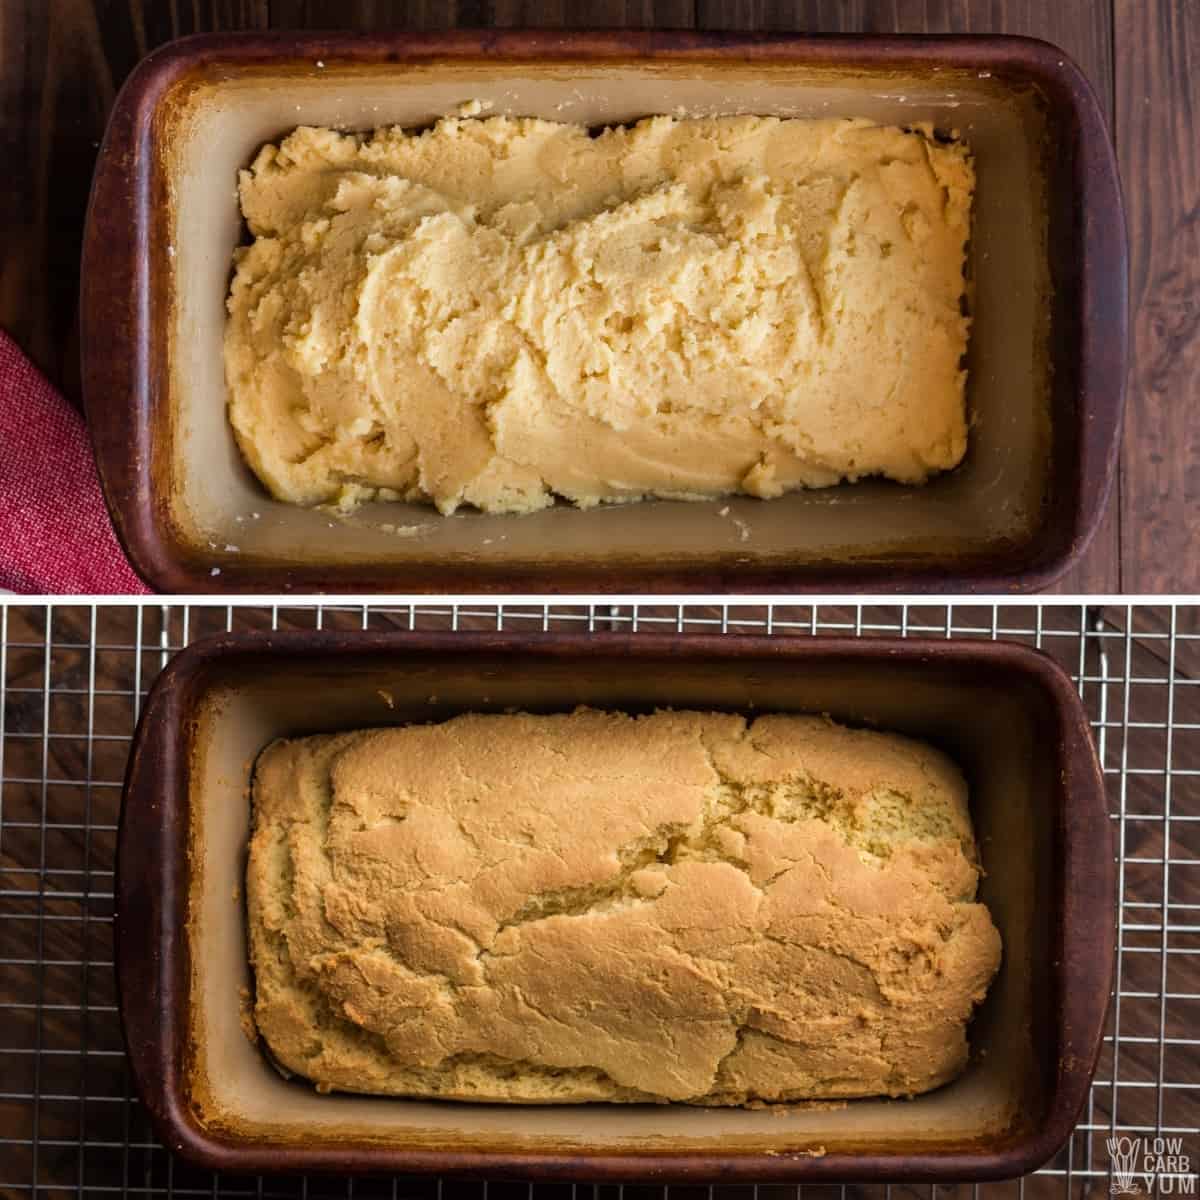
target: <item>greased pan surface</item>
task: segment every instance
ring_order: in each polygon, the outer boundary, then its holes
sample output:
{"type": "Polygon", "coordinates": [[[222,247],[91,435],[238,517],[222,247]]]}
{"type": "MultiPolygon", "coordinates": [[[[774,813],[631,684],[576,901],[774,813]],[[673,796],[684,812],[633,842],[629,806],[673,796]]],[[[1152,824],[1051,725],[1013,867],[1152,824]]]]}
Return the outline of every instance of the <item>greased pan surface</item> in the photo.
{"type": "Polygon", "coordinates": [[[1104,507],[1119,442],[1126,356],[1126,246],[1115,164],[1100,110],[1082,74],[1060,51],[1041,42],[1001,37],[761,38],[727,34],[461,32],[449,34],[201,36],[171,44],[144,60],[118,98],[97,169],[85,240],[83,334],[89,420],[103,483],[119,534],[139,571],[160,590],[529,591],[806,591],[1028,590],[1046,584],[1081,553],[1104,507]],[[652,502],[582,512],[563,505],[523,518],[467,513],[444,519],[423,505],[375,504],[346,520],[270,500],[239,457],[228,422],[221,347],[232,251],[243,235],[235,192],[236,173],[260,146],[302,122],[365,129],[383,124],[424,125],[472,98],[491,102],[490,110],[599,124],[633,120],[654,112],[844,115],[960,131],[974,150],[979,183],[969,260],[973,322],[967,365],[971,441],[963,466],[919,489],[873,481],[762,501],[652,502]]]}
{"type": "Polygon", "coordinates": [[[1099,1051],[1111,980],[1114,891],[1111,838],[1102,783],[1084,713],[1070,681],[1050,660],[1027,648],[999,643],[630,636],[350,635],[312,634],[223,636],[198,643],[174,659],[151,693],[132,749],[119,837],[117,963],[122,1018],[136,1083],[165,1143],[208,1166],[250,1171],[315,1169],[506,1175],[526,1178],[791,1181],[830,1179],[971,1180],[1017,1176],[1046,1160],[1073,1129],[1099,1051]],[[667,705],[740,712],[807,711],[927,738],[951,754],[967,772],[984,870],[981,892],[1005,941],[1002,969],[969,1031],[972,1062],[956,1083],[910,1101],[860,1100],[841,1108],[792,1106],[787,1112],[603,1105],[532,1108],[317,1094],[309,1085],[282,1079],[243,1034],[240,989],[252,987],[247,960],[243,882],[252,759],[274,736],[439,719],[464,711],[566,711],[581,703],[640,712],[667,705]]]}

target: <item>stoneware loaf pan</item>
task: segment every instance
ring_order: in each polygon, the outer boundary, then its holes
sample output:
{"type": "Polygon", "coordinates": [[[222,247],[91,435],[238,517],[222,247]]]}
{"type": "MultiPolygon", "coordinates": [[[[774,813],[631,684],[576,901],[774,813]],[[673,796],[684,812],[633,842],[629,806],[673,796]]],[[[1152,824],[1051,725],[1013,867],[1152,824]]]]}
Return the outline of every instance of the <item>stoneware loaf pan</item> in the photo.
{"type": "Polygon", "coordinates": [[[898,1180],[951,1182],[1013,1177],[1039,1166],[1068,1138],[1087,1092],[1100,1045],[1111,984],[1115,898],[1112,844],[1103,787],[1084,712],[1069,680],[1048,657],[1005,643],[726,637],[317,634],[224,636],[197,643],[172,660],[150,693],[132,749],[119,832],[116,959],[123,1026],[136,1085],[164,1144],[204,1166],[250,1172],[280,1169],[493,1175],[540,1179],[743,1181],[898,1180]],[[755,1111],[667,1105],[502,1106],[316,1093],[311,1084],[282,1078],[242,1029],[251,990],[243,882],[249,825],[249,784],[254,757],[276,736],[444,719],[462,711],[568,711],[580,704],[638,712],[666,706],[758,713],[769,711],[825,712],[844,722],[892,729],[931,740],[954,757],[966,772],[985,874],[980,890],[1004,939],[1003,966],[969,1030],[971,1062],[958,1081],[915,1099],[755,1111]]]}
{"type": "Polygon", "coordinates": [[[85,233],[82,318],[87,413],[104,489],[120,537],[138,571],[160,591],[531,591],[785,592],[1030,590],[1047,584],[1080,555],[1104,509],[1119,444],[1126,359],[1126,243],[1115,160],[1096,98],[1078,68],[1059,50],[1042,42],[1006,37],[756,37],[730,34],[459,32],[435,34],[197,36],[165,46],[137,67],[116,102],[99,158],[85,233]],[[967,357],[970,447],[961,467],[920,489],[873,481],[771,500],[659,501],[583,512],[563,505],[521,518],[465,512],[448,519],[421,505],[374,504],[345,519],[272,501],[240,458],[227,419],[222,340],[233,249],[246,237],[236,197],[236,175],[262,145],[305,123],[364,130],[385,124],[421,127],[475,98],[492,104],[487,111],[606,125],[658,113],[859,116],[902,125],[926,122],[970,140],[979,181],[968,266],[974,323],[967,357]]]}

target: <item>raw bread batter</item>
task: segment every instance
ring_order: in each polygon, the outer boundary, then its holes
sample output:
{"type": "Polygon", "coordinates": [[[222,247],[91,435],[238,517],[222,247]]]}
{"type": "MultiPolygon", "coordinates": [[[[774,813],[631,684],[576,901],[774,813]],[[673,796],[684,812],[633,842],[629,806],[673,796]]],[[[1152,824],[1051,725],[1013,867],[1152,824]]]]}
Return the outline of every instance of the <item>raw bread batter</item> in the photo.
{"type": "Polygon", "coordinates": [[[225,347],[232,424],[248,462],[276,497],[301,504],[389,499],[430,500],[445,514],[464,504],[493,512],[529,512],[565,498],[582,506],[650,497],[702,498],[739,491],[766,498],[874,474],[913,484],[957,464],[965,452],[963,267],[974,178],[968,151],[931,135],[857,121],[655,117],[592,137],[582,125],[496,117],[445,119],[421,135],[388,128],[366,137],[307,127],[262,150],[240,181],[241,204],[255,241],[238,252],[225,347]]]}

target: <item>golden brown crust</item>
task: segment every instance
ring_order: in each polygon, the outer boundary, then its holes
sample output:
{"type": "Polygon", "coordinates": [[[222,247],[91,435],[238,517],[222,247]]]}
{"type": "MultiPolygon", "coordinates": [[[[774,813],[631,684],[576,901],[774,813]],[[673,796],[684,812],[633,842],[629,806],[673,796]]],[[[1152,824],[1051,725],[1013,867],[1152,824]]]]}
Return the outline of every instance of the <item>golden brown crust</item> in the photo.
{"type": "Polygon", "coordinates": [[[511,1102],[670,1100],[722,1104],[923,1092],[952,1078],[966,1062],[965,1023],[997,969],[1001,943],[985,907],[974,901],[978,873],[963,779],[950,761],[926,745],[892,735],[844,729],[823,718],[664,712],[638,718],[581,709],[567,716],[467,715],[439,724],[275,742],[257,762],[247,887],[258,1028],[278,1063],[327,1089],[511,1102]]]}

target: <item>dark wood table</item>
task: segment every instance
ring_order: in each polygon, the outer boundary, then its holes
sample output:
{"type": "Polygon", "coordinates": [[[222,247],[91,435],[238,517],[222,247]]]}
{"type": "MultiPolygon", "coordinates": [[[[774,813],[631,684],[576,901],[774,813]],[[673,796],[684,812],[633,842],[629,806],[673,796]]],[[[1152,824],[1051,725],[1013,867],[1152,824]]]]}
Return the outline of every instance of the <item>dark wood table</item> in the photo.
{"type": "Polygon", "coordinates": [[[278,27],[435,28],[451,26],[644,27],[797,31],[1007,32],[1041,37],[1057,43],[1079,62],[1095,86],[1113,128],[1123,176],[1132,248],[1133,365],[1120,477],[1102,527],[1084,560],[1055,590],[1062,592],[1200,593],[1200,556],[1189,554],[1191,525],[1200,517],[1200,139],[1191,122],[1200,118],[1200,0],[586,0],[175,0],[0,0],[0,130],[4,183],[0,191],[0,323],[76,403],[80,392],[76,324],[81,230],[93,163],[114,93],[136,62],[156,45],[183,34],[205,30],[278,27]]]}

